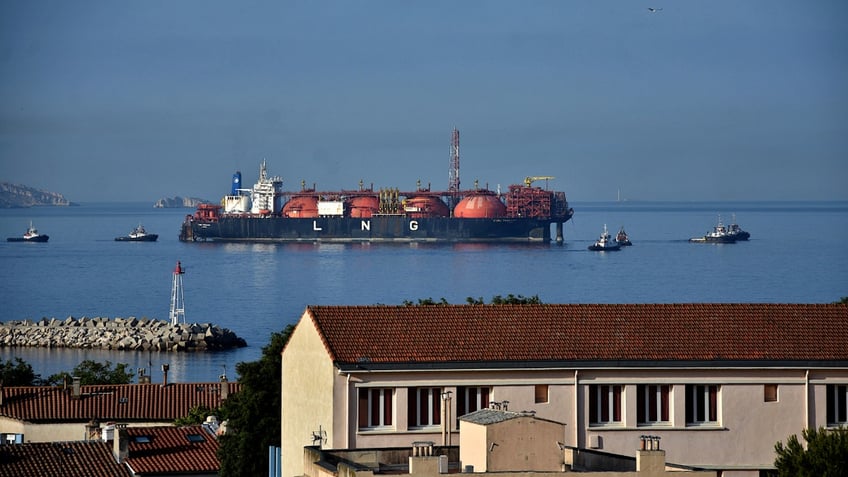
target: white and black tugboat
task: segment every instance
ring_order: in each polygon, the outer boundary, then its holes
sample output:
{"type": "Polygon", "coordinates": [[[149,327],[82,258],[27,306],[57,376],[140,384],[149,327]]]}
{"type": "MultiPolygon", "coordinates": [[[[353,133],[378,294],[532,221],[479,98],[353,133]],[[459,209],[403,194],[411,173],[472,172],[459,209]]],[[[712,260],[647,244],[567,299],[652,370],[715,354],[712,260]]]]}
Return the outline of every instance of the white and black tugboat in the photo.
{"type": "Polygon", "coordinates": [[[143,225],[139,224],[134,230],[127,235],[116,237],[114,241],[146,242],[155,242],[158,238],[158,234],[153,234],[147,233],[143,225]]]}
{"type": "Polygon", "coordinates": [[[45,234],[40,234],[37,229],[33,225],[31,221],[30,224],[26,232],[20,237],[8,237],[7,240],[9,242],[46,242],[49,240],[49,236],[45,234]]]}
{"type": "Polygon", "coordinates": [[[694,237],[689,239],[690,242],[703,243],[733,243],[737,240],[730,234],[728,230],[721,221],[721,217],[719,215],[718,223],[712,230],[702,237],[694,237]]]}
{"type": "Polygon", "coordinates": [[[588,247],[589,250],[594,251],[616,251],[620,250],[621,246],[619,243],[613,240],[607,229],[606,225],[605,223],[603,231],[596,242],[588,247]]]}

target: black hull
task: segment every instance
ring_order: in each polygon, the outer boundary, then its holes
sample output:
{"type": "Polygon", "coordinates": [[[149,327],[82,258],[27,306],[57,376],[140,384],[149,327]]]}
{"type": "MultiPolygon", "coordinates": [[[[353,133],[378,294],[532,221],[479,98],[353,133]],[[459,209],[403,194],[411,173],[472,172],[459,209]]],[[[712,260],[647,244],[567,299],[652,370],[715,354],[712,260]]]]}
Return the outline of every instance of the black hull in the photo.
{"type": "Polygon", "coordinates": [[[730,244],[735,243],[736,240],[731,237],[724,237],[720,238],[710,237],[697,237],[689,239],[689,242],[696,243],[711,243],[726,244],[724,243],[730,244]]]}
{"type": "Polygon", "coordinates": [[[158,234],[149,234],[144,237],[140,238],[126,237],[119,237],[115,238],[115,241],[128,242],[155,242],[158,238],[158,234]]]}
{"type": "MultiPolygon", "coordinates": [[[[251,217],[222,217],[216,221],[202,221],[187,219],[181,231],[180,241],[265,242],[302,242],[306,241],[351,242],[551,242],[551,220],[524,218],[487,218],[483,219],[453,218],[411,218],[403,216],[376,216],[369,218],[345,218],[339,217],[309,218],[251,217]]],[[[562,241],[562,227],[557,226],[556,239],[562,241]]]]}
{"type": "Polygon", "coordinates": [[[43,243],[47,242],[50,236],[44,235],[39,235],[39,236],[32,238],[15,237],[11,237],[7,238],[7,242],[24,242],[43,243]]]}
{"type": "Polygon", "coordinates": [[[620,245],[610,246],[603,247],[598,245],[590,245],[587,250],[594,251],[620,251],[621,247],[620,245]]]}

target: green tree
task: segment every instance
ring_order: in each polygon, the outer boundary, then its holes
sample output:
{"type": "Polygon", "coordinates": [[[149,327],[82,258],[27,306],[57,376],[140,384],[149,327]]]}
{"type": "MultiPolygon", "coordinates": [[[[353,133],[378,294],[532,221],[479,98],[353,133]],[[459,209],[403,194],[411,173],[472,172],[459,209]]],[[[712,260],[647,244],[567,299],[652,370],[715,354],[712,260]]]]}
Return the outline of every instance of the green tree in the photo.
{"type": "Polygon", "coordinates": [[[80,377],[82,385],[105,384],[130,384],[135,374],[127,371],[129,364],[121,363],[116,364],[113,370],[112,363],[108,360],[103,363],[97,362],[93,360],[84,360],[70,372],[65,371],[49,376],[46,381],[48,385],[57,385],[66,382],[72,382],[72,377],[80,377]]]}
{"type": "Polygon", "coordinates": [[[777,456],[775,464],[779,477],[839,477],[848,475],[848,429],[841,427],[828,430],[822,427],[818,429],[803,429],[802,436],[807,443],[806,450],[794,433],[789,437],[785,446],[782,442],[776,442],[775,449],[777,456]]]}
{"type": "Polygon", "coordinates": [[[35,374],[31,365],[20,358],[17,357],[13,360],[8,360],[4,362],[0,362],[0,382],[7,386],[31,386],[40,384],[41,379],[40,375],[35,374]]]}
{"type": "Polygon", "coordinates": [[[289,325],[281,332],[276,332],[271,335],[270,343],[262,348],[262,355],[258,361],[237,363],[236,368],[242,389],[229,397],[221,406],[221,414],[227,416],[227,434],[220,437],[218,456],[220,464],[220,474],[230,476],[248,476],[263,475],[267,473],[268,446],[280,446],[281,368],[281,352],[294,330],[294,325],[289,325]]]}
{"type": "Polygon", "coordinates": [[[217,407],[215,410],[204,405],[197,405],[190,409],[188,415],[179,418],[174,421],[175,426],[195,425],[204,423],[209,415],[214,415],[220,421],[226,418],[217,407]]]}

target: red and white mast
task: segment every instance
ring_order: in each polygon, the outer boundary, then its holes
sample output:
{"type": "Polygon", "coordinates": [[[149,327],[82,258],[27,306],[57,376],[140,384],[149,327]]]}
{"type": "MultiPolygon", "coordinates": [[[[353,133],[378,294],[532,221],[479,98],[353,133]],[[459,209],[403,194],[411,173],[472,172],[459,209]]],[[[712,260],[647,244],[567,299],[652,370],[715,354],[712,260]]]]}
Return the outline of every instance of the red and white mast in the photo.
{"type": "Polygon", "coordinates": [[[171,325],[174,326],[180,323],[180,322],[185,323],[184,298],[183,289],[182,276],[185,272],[181,265],[180,261],[178,261],[173,272],[173,280],[170,307],[170,314],[169,314],[171,325]]]}

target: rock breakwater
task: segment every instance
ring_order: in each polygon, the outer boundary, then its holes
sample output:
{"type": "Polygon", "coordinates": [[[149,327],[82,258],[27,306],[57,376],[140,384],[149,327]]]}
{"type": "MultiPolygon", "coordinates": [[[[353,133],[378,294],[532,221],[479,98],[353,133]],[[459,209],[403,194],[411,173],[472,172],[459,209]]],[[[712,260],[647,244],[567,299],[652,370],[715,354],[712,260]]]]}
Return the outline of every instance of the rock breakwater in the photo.
{"type": "Polygon", "coordinates": [[[173,326],[169,321],[144,318],[105,318],[69,317],[63,320],[52,318],[43,318],[39,320],[16,320],[0,323],[0,347],[90,348],[116,350],[161,351],[215,351],[247,346],[246,342],[232,331],[209,323],[199,324],[181,323],[173,326]]]}

